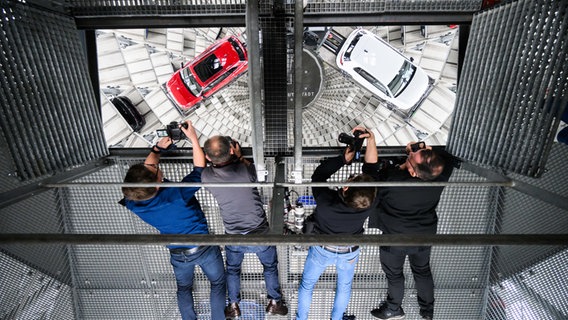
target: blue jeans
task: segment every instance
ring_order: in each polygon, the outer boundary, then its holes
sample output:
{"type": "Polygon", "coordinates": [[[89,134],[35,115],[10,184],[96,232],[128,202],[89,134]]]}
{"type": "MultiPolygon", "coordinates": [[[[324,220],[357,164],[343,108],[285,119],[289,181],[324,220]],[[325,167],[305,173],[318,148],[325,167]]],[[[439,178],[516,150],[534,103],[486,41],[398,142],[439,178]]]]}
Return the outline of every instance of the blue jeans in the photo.
{"type": "Polygon", "coordinates": [[[194,303],[192,291],[195,266],[199,265],[210,282],[211,288],[210,294],[211,316],[211,320],[225,320],[224,310],[225,304],[226,283],[225,272],[221,252],[219,246],[210,246],[190,255],[170,253],[170,261],[173,267],[177,285],[177,294],[178,306],[183,320],[194,320],[198,318],[194,309],[194,303]]]}
{"type": "Polygon", "coordinates": [[[263,273],[267,290],[267,298],[280,301],[282,298],[278,275],[278,264],[276,246],[225,246],[227,275],[227,284],[229,303],[240,302],[240,285],[241,265],[243,261],[245,253],[255,253],[263,266],[263,273]]]}
{"type": "Polygon", "coordinates": [[[337,272],[337,281],[334,302],[331,317],[332,320],[341,320],[350,300],[352,283],[353,278],[356,265],[358,261],[360,250],[348,253],[334,253],[326,250],[319,246],[311,246],[307,256],[298,293],[298,310],[296,316],[296,320],[307,320],[310,307],[314,287],[320,276],[328,266],[335,265],[337,272]]]}

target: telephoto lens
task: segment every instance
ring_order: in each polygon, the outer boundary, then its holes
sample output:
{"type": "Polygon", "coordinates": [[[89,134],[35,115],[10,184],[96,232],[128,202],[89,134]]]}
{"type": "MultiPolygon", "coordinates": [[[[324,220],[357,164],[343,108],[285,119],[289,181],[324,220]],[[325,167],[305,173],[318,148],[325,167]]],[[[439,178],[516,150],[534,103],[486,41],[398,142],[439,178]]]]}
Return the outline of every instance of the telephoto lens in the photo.
{"type": "Polygon", "coordinates": [[[348,145],[353,146],[353,145],[355,141],[355,137],[352,136],[346,133],[340,133],[340,135],[338,137],[338,141],[341,143],[347,144],[348,145]]]}

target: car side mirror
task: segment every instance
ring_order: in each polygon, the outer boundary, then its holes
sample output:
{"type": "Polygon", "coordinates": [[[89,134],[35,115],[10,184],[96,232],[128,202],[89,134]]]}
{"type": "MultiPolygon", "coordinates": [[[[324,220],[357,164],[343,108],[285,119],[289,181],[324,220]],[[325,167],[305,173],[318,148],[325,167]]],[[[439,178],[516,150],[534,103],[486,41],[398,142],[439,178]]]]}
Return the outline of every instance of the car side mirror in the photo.
{"type": "Polygon", "coordinates": [[[414,58],[412,57],[410,57],[410,61],[413,62],[414,62],[414,58]]]}

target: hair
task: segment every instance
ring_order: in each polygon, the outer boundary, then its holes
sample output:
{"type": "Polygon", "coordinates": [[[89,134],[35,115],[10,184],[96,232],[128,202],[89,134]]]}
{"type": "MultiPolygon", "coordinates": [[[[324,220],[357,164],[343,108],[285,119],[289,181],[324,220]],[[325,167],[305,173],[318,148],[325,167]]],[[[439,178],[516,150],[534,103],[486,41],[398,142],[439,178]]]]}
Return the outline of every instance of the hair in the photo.
{"type": "MultiPolygon", "coordinates": [[[[149,183],[156,182],[156,174],[147,168],[144,164],[140,163],[131,166],[128,171],[124,179],[124,183],[149,183]]],[[[157,187],[122,187],[122,191],[126,199],[137,201],[146,200],[152,198],[157,192],[157,187]]]]}
{"type": "Polygon", "coordinates": [[[433,150],[429,149],[422,149],[420,152],[421,162],[417,164],[415,168],[416,172],[418,178],[428,181],[436,179],[440,175],[444,169],[445,165],[445,161],[443,157],[437,152],[433,150]]]}
{"type": "Polygon", "coordinates": [[[206,141],[204,145],[204,151],[205,153],[213,164],[219,164],[227,162],[232,158],[231,149],[231,144],[228,138],[224,136],[213,136],[206,141]]]}
{"type": "MultiPolygon", "coordinates": [[[[365,209],[369,208],[375,199],[376,195],[376,187],[349,187],[348,189],[343,191],[343,201],[350,207],[356,209],[365,209]]],[[[374,180],[370,175],[366,174],[360,174],[351,179],[347,180],[350,182],[373,182],[374,180]]]]}

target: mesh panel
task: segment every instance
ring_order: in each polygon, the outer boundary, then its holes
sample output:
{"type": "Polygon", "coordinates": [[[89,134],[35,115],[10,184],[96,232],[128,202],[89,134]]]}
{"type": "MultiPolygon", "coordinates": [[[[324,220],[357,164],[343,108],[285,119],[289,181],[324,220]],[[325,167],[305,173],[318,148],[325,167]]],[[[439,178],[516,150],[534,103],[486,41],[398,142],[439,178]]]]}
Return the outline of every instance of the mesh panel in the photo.
{"type": "Polygon", "coordinates": [[[532,178],[516,174],[509,174],[510,177],[516,180],[522,181],[529,184],[564,197],[568,197],[568,178],[563,169],[566,159],[568,159],[568,148],[566,145],[559,143],[554,143],[552,147],[551,152],[547,160],[545,172],[543,174],[540,178],[532,178]]]}
{"type": "Polygon", "coordinates": [[[305,4],[307,1],[306,12],[323,12],[336,13],[371,12],[375,13],[396,12],[419,12],[442,11],[476,11],[481,8],[482,0],[437,0],[415,1],[382,0],[366,1],[358,1],[354,0],[348,1],[318,0],[304,0],[305,4]]]}
{"type": "MultiPolygon", "coordinates": [[[[491,274],[491,284],[487,304],[486,319],[564,319],[568,317],[568,302],[565,297],[568,293],[564,275],[568,272],[568,257],[566,248],[538,247],[543,252],[553,252],[549,256],[521,270],[516,270],[515,275],[505,276],[503,275],[511,272],[510,266],[505,265],[495,268],[491,274]]],[[[521,254],[534,257],[534,250],[529,250],[519,250],[518,254],[521,254]]],[[[499,248],[506,251],[507,247],[499,248]]]]}
{"type": "Polygon", "coordinates": [[[276,13],[276,16],[272,18],[260,18],[260,27],[263,33],[262,39],[263,43],[262,51],[264,60],[263,62],[264,70],[264,96],[265,142],[265,152],[269,155],[273,155],[280,152],[286,152],[288,147],[287,138],[287,93],[285,89],[287,84],[287,55],[282,53],[286,51],[286,19],[282,13],[276,13]]]}
{"type": "Polygon", "coordinates": [[[506,169],[516,173],[534,177],[542,174],[549,150],[554,138],[561,114],[566,104],[568,61],[567,28],[568,3],[564,1],[549,1],[542,4],[528,0],[513,2],[478,15],[474,18],[464,63],[463,74],[457,96],[455,116],[448,141],[448,149],[455,155],[463,159],[506,169]]]}
{"type": "Polygon", "coordinates": [[[66,168],[85,163],[105,155],[106,149],[101,127],[93,124],[101,123],[101,119],[89,80],[86,61],[72,18],[59,16],[18,3],[4,0],[0,23],[3,33],[0,39],[0,54],[2,60],[0,82],[1,87],[2,111],[0,115],[1,130],[6,140],[15,170],[20,179],[27,180],[62,171],[66,168]]]}
{"type": "Polygon", "coordinates": [[[72,294],[71,287],[54,279],[46,274],[34,269],[0,251],[0,274],[2,274],[0,289],[0,318],[5,319],[55,319],[70,320],[75,319],[75,315],[72,302],[72,294]]]}

